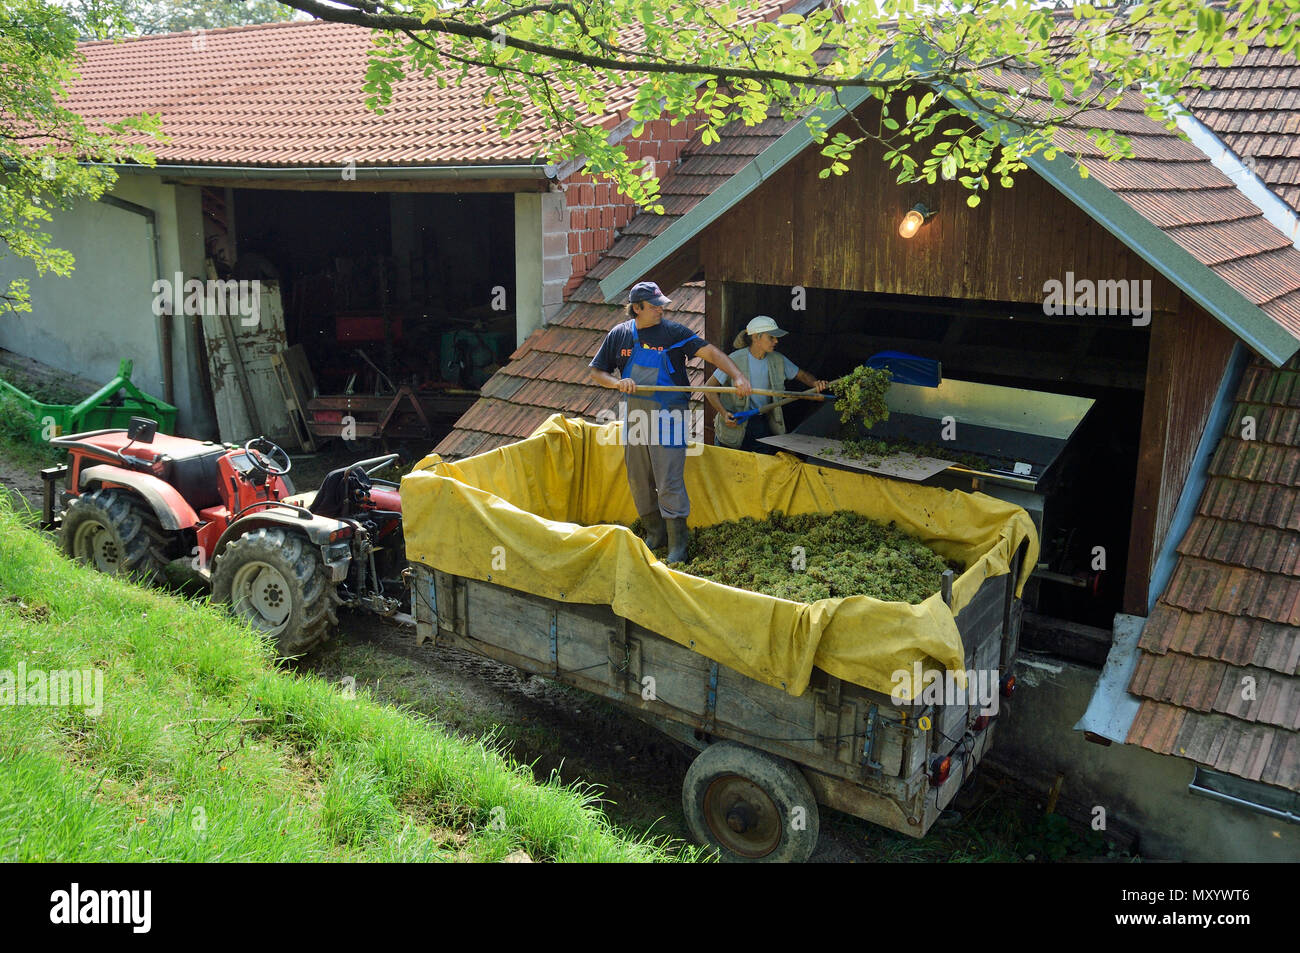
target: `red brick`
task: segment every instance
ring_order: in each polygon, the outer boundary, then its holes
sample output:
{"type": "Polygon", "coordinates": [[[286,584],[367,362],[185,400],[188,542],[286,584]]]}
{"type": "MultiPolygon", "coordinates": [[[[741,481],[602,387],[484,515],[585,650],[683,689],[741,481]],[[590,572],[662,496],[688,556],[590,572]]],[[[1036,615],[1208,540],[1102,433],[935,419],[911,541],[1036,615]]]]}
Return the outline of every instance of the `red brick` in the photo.
{"type": "Polygon", "coordinates": [[[601,228],[595,232],[595,249],[599,250],[603,250],[608,248],[612,240],[612,230],[608,228],[601,228]]]}
{"type": "Polygon", "coordinates": [[[606,229],[615,227],[615,209],[610,206],[606,206],[600,209],[600,225],[606,229]]]}
{"type": "Polygon", "coordinates": [[[580,254],[576,254],[571,257],[572,268],[575,275],[579,275],[584,274],[586,269],[585,264],[585,256],[580,254]]]}
{"type": "Polygon", "coordinates": [[[580,250],[580,233],[577,231],[572,231],[568,233],[568,252],[572,255],[576,255],[580,250]]]}
{"type": "Polygon", "coordinates": [[[579,186],[575,185],[571,185],[566,188],[566,204],[571,207],[580,205],[580,199],[579,186]]]}
{"type": "Polygon", "coordinates": [[[626,224],[630,219],[629,207],[625,205],[620,205],[614,208],[614,222],[615,226],[620,228],[626,224]]]}
{"type": "Polygon", "coordinates": [[[596,186],[596,205],[607,205],[611,200],[611,189],[609,183],[601,183],[596,186]]]}
{"type": "Polygon", "coordinates": [[[596,251],[593,251],[586,256],[586,268],[584,269],[584,273],[594,267],[598,262],[600,258],[600,252],[596,251]]]}
{"type": "Polygon", "coordinates": [[[588,208],[585,213],[584,227],[588,230],[595,230],[599,225],[599,209],[595,208],[588,208]]]}
{"type": "Polygon", "coordinates": [[[570,212],[570,220],[569,229],[579,229],[583,227],[583,214],[581,210],[575,209],[570,212]]]}
{"type": "Polygon", "coordinates": [[[579,188],[580,200],[580,204],[587,206],[594,204],[594,196],[595,198],[594,186],[589,184],[582,184],[579,188]]]}
{"type": "Polygon", "coordinates": [[[594,237],[592,231],[585,231],[580,234],[580,250],[584,253],[591,252],[594,248],[594,237]]]}

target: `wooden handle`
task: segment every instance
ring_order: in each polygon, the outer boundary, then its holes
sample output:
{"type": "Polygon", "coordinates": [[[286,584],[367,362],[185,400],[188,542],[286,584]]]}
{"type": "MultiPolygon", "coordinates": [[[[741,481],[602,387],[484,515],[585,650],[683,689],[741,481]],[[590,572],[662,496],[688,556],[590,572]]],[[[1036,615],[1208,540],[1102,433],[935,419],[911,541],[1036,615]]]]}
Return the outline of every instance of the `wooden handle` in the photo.
{"type": "MultiPolygon", "coordinates": [[[[638,385],[636,393],[655,392],[714,393],[738,394],[737,388],[733,386],[684,386],[652,385],[638,385]]],[[[796,392],[759,389],[755,388],[750,392],[754,394],[795,399],[802,398],[827,399],[826,395],[814,391],[806,392],[796,392]]]]}

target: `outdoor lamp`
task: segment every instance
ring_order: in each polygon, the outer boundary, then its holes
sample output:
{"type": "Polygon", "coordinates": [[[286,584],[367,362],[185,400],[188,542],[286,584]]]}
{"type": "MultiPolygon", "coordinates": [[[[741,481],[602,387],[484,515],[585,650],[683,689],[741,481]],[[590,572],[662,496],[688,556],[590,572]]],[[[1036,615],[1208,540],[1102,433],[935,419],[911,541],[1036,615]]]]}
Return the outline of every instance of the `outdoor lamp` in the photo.
{"type": "Polygon", "coordinates": [[[901,237],[908,239],[914,236],[925,223],[937,213],[930,209],[922,203],[918,203],[909,210],[901,221],[898,231],[901,237]]]}

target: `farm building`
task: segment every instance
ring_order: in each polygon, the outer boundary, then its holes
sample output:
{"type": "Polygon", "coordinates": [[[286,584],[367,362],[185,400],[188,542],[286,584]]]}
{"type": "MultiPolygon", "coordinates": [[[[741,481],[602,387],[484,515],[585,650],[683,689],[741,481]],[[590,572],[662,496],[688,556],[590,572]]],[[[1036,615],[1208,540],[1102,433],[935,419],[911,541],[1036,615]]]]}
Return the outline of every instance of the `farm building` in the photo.
{"type": "MultiPolygon", "coordinates": [[[[1294,859],[1300,846],[1300,364],[1300,126],[1300,69],[1262,48],[1214,74],[1213,88],[1194,97],[1183,139],[1150,122],[1132,102],[1108,116],[1133,140],[1137,158],[1111,164],[1087,155],[1085,181],[1065,158],[1043,161],[971,210],[957,183],[899,186],[873,151],[863,148],[844,177],[819,180],[824,161],[799,122],[733,128],[707,147],[687,128],[650,123],[632,153],[656,159],[667,214],[646,215],[582,173],[580,160],[557,167],[539,161],[540,123],[505,141],[484,121],[481,77],[441,91],[431,81],[407,80],[383,117],[367,110],[360,85],[370,34],[357,28],[309,21],[84,45],[85,63],[68,105],[102,119],[160,109],[168,136],[154,168],[124,169],[111,197],[57,216],[50,234],[78,257],[73,278],[32,280],[33,312],[0,323],[0,347],[94,380],[110,377],[123,356],[136,360],[136,383],[180,407],[180,432],[239,440],[256,431],[294,443],[271,358],[296,347],[316,380],[317,435],[328,435],[357,397],[407,387],[448,459],[482,453],[527,436],[553,412],[594,418],[615,408],[614,394],[589,383],[588,364],[635,281],[654,279],[673,297],[673,316],[724,348],[754,314],[770,314],[790,332],[782,351],[828,380],[886,349],[941,360],[946,388],[929,416],[1007,443],[1008,470],[935,478],[1023,502],[1043,530],[1044,556],[1027,602],[1022,643],[1031,653],[993,755],[1086,820],[1102,807],[1110,827],[1135,831],[1146,856],[1214,860],[1294,859]],[[156,281],[182,278],[258,280],[260,319],[250,328],[171,307],[155,315],[156,281]],[[907,239],[898,224],[919,205],[924,223],[907,239]],[[1054,281],[1070,307],[1044,307],[1054,281]],[[1095,314],[1102,285],[1113,297],[1095,314]]],[[[811,406],[790,411],[791,440],[825,437],[811,406]]],[[[29,274],[11,259],[0,263],[0,281],[29,274]]],[[[611,135],[631,137],[632,123],[611,121],[611,135]]]]}
{"type": "MultiPolygon", "coordinates": [[[[580,159],[556,167],[537,158],[545,130],[534,116],[505,141],[482,106],[488,78],[473,72],[462,85],[440,89],[433,78],[415,77],[395,86],[393,104],[381,116],[367,108],[363,82],[372,34],[361,28],[312,20],[80,44],[84,61],[68,98],[68,108],[105,122],[144,112],[161,113],[166,143],[142,138],[157,158],[155,167],[120,166],[118,184],[104,199],[57,214],[49,229],[54,245],[72,250],[78,266],[70,279],[39,279],[27,263],[9,258],[0,263],[0,280],[26,276],[32,289],[32,311],[0,322],[0,347],[94,382],[112,377],[122,357],[135,360],[135,384],[177,406],[183,433],[242,440],[256,431],[295,444],[270,357],[297,344],[319,394],[376,394],[409,385],[430,418],[410,436],[440,435],[475,400],[478,387],[531,332],[547,322],[637,208],[582,172],[580,159]],[[182,297],[186,281],[258,281],[255,321],[242,309],[227,323],[216,312],[237,310],[218,287],[212,300],[182,297]]],[[[609,132],[665,174],[692,132],[657,121],[632,138],[634,123],[611,116],[609,132]]],[[[630,87],[613,94],[610,108],[625,111],[636,90],[630,87]]]]}
{"type": "MultiPolygon", "coordinates": [[[[958,432],[995,436],[1024,470],[947,475],[945,484],[1021,500],[1041,524],[1045,552],[1027,602],[1021,645],[1035,651],[1019,669],[1024,686],[992,756],[1061,798],[1078,816],[1134,831],[1148,856],[1193,859],[1294,859],[1300,849],[1300,508],[1300,364],[1299,160],[1300,70],[1260,46],[1194,98],[1181,137],[1150,121],[1132,100],[1107,117],[1134,142],[1135,158],[1108,164],[1077,139],[1090,175],[1084,180],[1065,157],[1035,160],[1011,190],[992,189],[973,210],[957,183],[898,185],[870,148],[840,178],[818,179],[824,161],[800,124],[771,119],[758,127],[730,129],[716,145],[691,144],[663,186],[666,216],[637,215],[586,276],[555,319],[524,342],[436,450],[450,458],[480,453],[524,437],[553,412],[597,418],[615,407],[615,394],[589,384],[587,365],[634,282],[655,279],[674,299],[667,313],[725,349],[754,314],[771,315],[790,333],[781,346],[798,364],[829,380],[891,348],[942,361],[944,386],[927,411],[909,408],[921,420],[954,416],[958,432]],[[1098,308],[1078,292],[1107,285],[1133,292],[1115,308],[1098,308]],[[904,215],[919,206],[926,222],[908,239],[899,234],[904,215]],[[1033,446],[1046,437],[1056,441],[1040,471],[1033,446]],[[1048,299],[1065,288],[1079,308],[1052,308],[1048,299]],[[1055,431],[1038,418],[1054,414],[1068,421],[1055,431]]],[[[788,414],[787,447],[820,461],[798,438],[824,436],[824,419],[809,409],[788,414]]]]}

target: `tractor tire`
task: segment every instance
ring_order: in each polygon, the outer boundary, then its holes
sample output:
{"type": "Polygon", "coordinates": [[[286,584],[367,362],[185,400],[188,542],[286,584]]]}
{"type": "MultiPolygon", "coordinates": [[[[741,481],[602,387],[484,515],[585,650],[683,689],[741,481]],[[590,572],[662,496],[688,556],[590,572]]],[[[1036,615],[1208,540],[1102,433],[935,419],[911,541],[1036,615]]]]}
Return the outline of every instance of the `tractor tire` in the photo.
{"type": "Polygon", "coordinates": [[[64,514],[61,535],[61,547],[70,557],[108,574],[125,576],[147,584],[162,583],[173,542],[148,504],[136,494],[121,489],[97,489],[72,499],[64,514]]]}
{"type": "Polygon", "coordinates": [[[818,842],[820,822],[817,802],[808,782],[796,764],[737,743],[720,741],[703,750],[689,767],[683,785],[683,808],[688,827],[698,842],[715,850],[723,862],[800,863],[809,860],[818,842]]]}
{"type": "Polygon", "coordinates": [[[328,639],[337,626],[337,606],[341,601],[318,548],[304,534],[279,527],[262,527],[229,542],[215,563],[212,579],[214,601],[228,605],[235,615],[274,639],[279,657],[286,659],[301,657],[328,639]]]}

